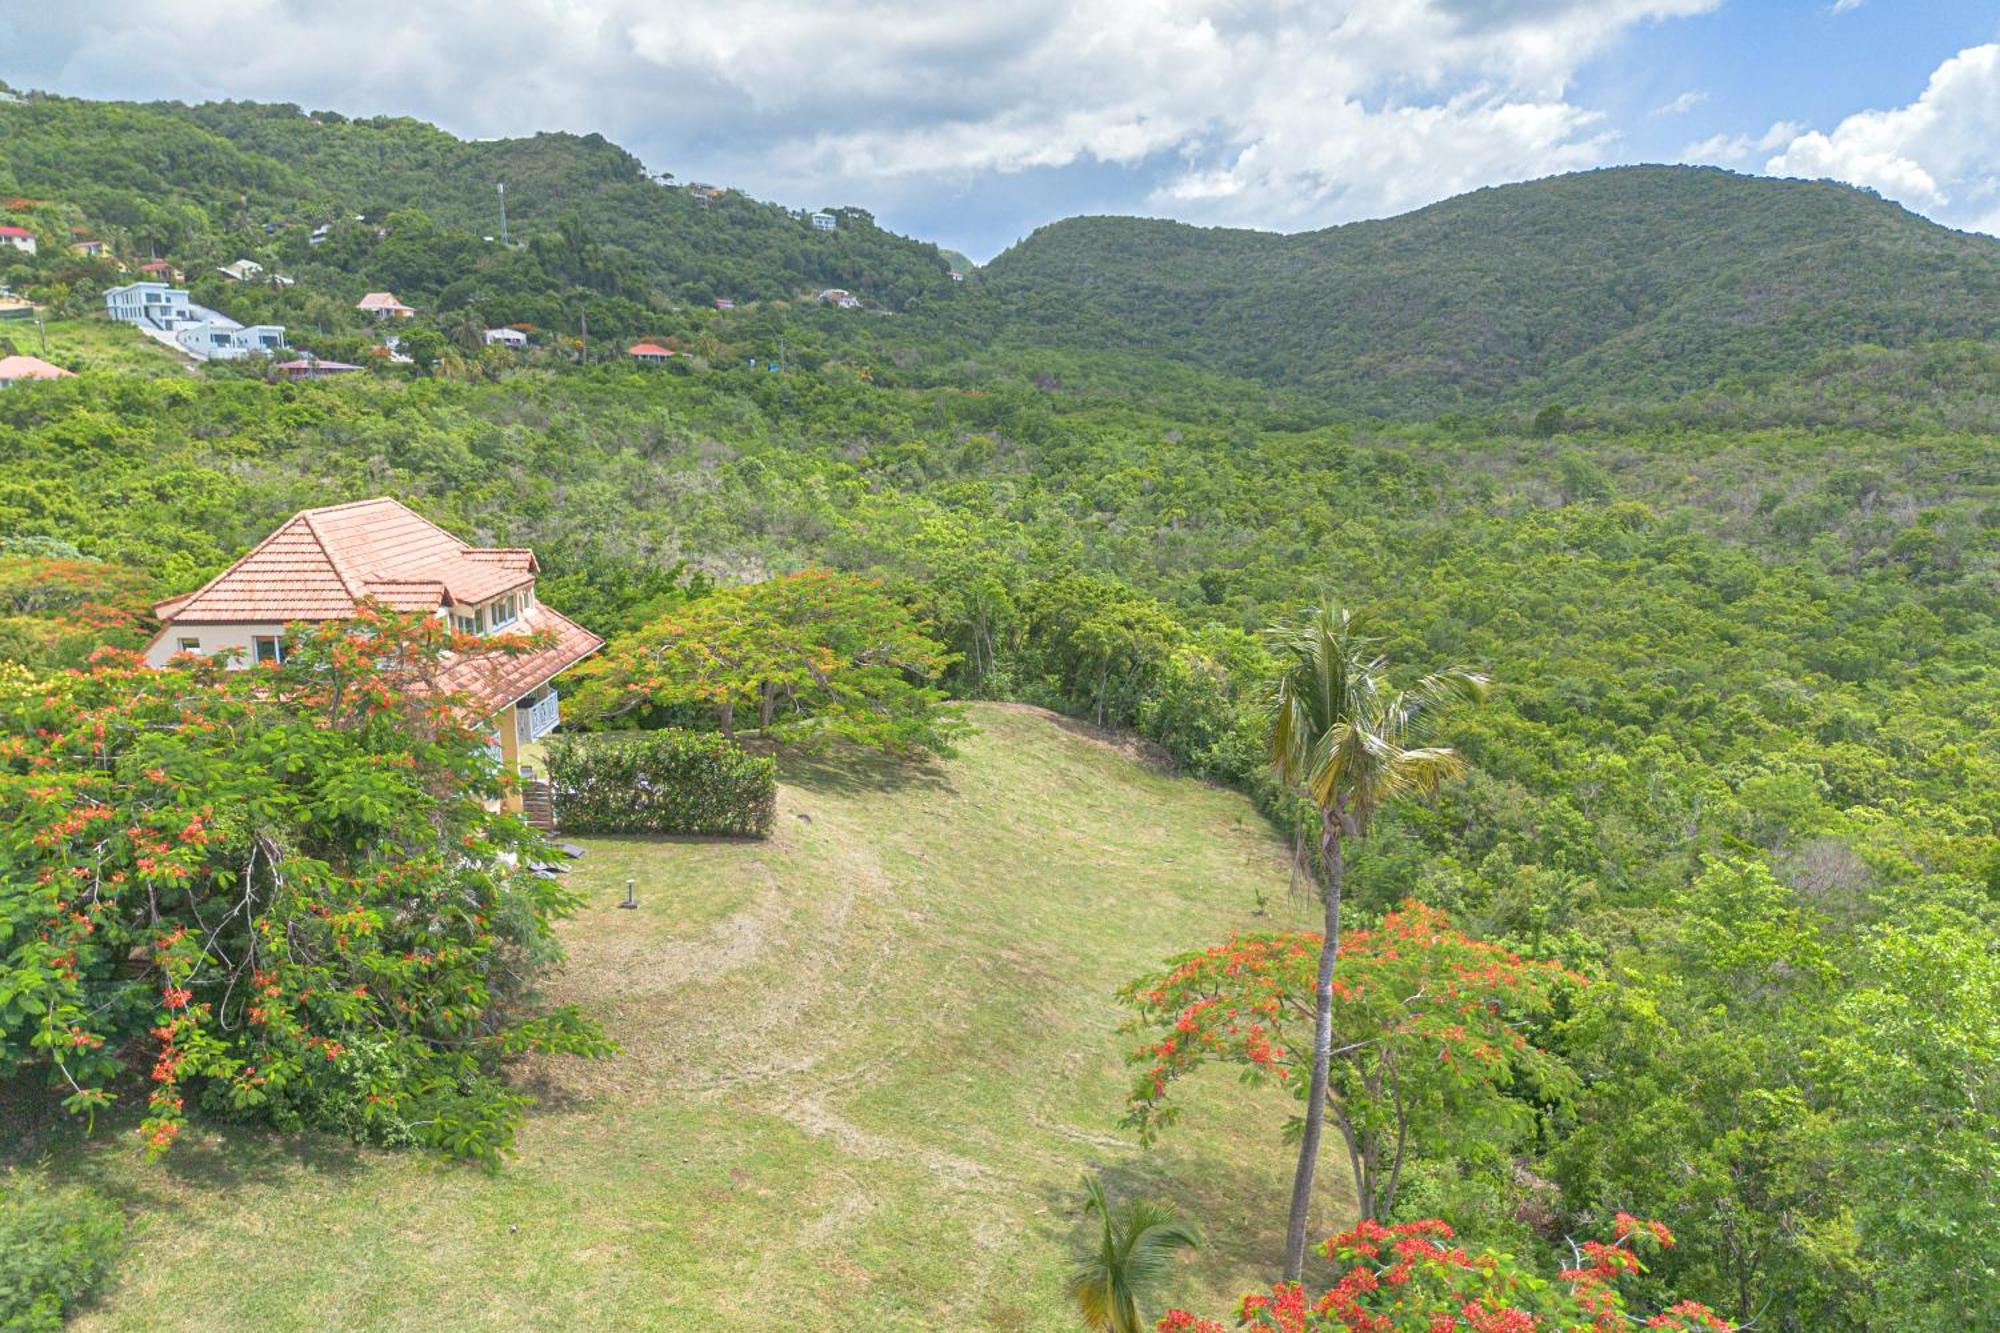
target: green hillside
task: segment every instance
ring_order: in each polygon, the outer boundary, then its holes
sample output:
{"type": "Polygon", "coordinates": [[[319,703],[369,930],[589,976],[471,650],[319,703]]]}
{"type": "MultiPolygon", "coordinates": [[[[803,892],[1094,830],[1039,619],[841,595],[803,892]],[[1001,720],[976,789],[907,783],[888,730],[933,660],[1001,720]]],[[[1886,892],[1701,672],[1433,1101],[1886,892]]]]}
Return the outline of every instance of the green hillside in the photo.
{"type": "MultiPolygon", "coordinates": [[[[1102,1167],[1119,1186],[1168,1196],[1215,1222],[1217,1240],[1175,1278],[1172,1299],[1218,1307],[1253,1282],[1271,1237],[1247,1203],[1285,1187],[1274,1139],[1283,1099],[1259,1098],[1261,1133],[1235,1133],[1225,1109],[1245,1099],[1221,1077],[1172,1142],[1149,1154],[1111,1125],[1128,1084],[1115,987],[1191,938],[1285,923],[1286,850],[1240,797],[1175,777],[1033,712],[984,707],[963,757],[926,773],[803,763],[789,770],[771,843],[592,841],[572,877],[589,904],[565,932],[571,963],[557,991],[602,1015],[624,1052],[600,1067],[548,1061],[531,1079],[544,1101],[503,1172],[439,1171],[401,1154],[241,1128],[200,1135],[166,1175],[138,1167],[115,1135],[64,1156],[54,1169],[156,1211],[117,1283],[79,1329],[159,1329],[197,1309],[206,1328],[571,1328],[1070,1329],[1061,1291],[1079,1175],[1102,1167]],[[641,910],[614,910],[634,876],[641,910]]],[[[1340,1174],[1329,1170],[1325,1214],[1338,1215],[1340,1174]]]]}
{"type": "Polygon", "coordinates": [[[632,297],[697,302],[785,298],[833,285],[895,307],[949,287],[946,262],[935,247],[886,233],[862,209],[840,209],[838,229],[822,233],[793,211],[716,186],[714,195],[650,175],[641,161],[597,135],[539,134],[531,138],[469,142],[409,118],[354,118],[282,105],[230,102],[198,105],[97,102],[39,94],[0,108],[0,193],[54,206],[62,220],[84,223],[128,253],[174,255],[189,270],[249,253],[302,275],[315,268],[353,273],[358,283],[403,280],[405,299],[428,304],[480,269],[499,270],[522,261],[476,249],[500,230],[497,184],[506,183],[510,236],[517,242],[560,229],[568,216],[602,249],[593,272],[555,270],[528,276],[548,288],[566,280],[632,297]],[[395,212],[414,208],[458,241],[439,271],[398,273],[374,259],[375,231],[395,212]],[[326,245],[309,247],[307,236],[321,223],[335,228],[326,245]]]}
{"type": "Polygon", "coordinates": [[[984,272],[1012,322],[1078,344],[1115,343],[1183,358],[1271,383],[1305,387],[1366,411],[1432,413],[1504,400],[1657,400],[1720,387],[1761,386],[1805,377],[1857,344],[1906,349],[1939,339],[1989,339],[2000,325],[2000,240],[1949,231],[1867,193],[1834,184],[1767,180],[1704,168],[1617,168],[1477,191],[1403,216],[1290,236],[1123,218],[1078,218],[1050,225],[994,260],[984,272]]]}

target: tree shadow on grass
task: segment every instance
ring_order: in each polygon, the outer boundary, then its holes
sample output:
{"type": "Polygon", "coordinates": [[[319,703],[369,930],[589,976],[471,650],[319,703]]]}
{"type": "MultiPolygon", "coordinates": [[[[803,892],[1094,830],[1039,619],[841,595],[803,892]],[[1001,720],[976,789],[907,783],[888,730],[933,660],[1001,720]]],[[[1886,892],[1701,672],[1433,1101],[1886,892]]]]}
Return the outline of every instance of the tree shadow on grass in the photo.
{"type": "MultiPolygon", "coordinates": [[[[1270,1179],[1213,1155],[1168,1156],[1156,1151],[1108,1165],[1091,1164],[1087,1169],[1099,1173],[1114,1211],[1129,1199],[1144,1198],[1173,1208],[1200,1230],[1201,1247],[1181,1262],[1203,1286],[1225,1293],[1224,1306],[1232,1306],[1241,1291],[1260,1290],[1281,1275],[1289,1171],[1270,1179]]],[[[1085,1222],[1081,1170],[1076,1180],[1043,1189],[1047,1221],[1042,1227],[1050,1242],[1078,1255],[1086,1240],[1095,1241],[1095,1219],[1085,1222]]],[[[1322,1187],[1317,1192],[1312,1245],[1345,1224],[1345,1205],[1322,1187]]],[[[1309,1250],[1306,1277],[1309,1284],[1328,1267],[1309,1250]]]]}
{"type": "MultiPolygon", "coordinates": [[[[189,1190],[221,1195],[249,1187],[283,1185],[304,1171],[338,1187],[359,1177],[384,1150],[364,1148],[346,1139],[313,1132],[284,1133],[260,1126],[227,1124],[195,1116],[182,1136],[156,1163],[133,1169],[141,1151],[135,1131],[140,1117],[136,1113],[99,1119],[93,1133],[85,1137],[81,1130],[47,1146],[46,1160],[56,1177],[90,1186],[134,1215],[142,1211],[174,1206],[178,1196],[189,1190]]],[[[414,1148],[405,1150],[412,1161],[433,1162],[441,1160],[414,1148]]]]}
{"type": "Polygon", "coordinates": [[[931,757],[897,758],[850,746],[806,754],[788,754],[780,757],[780,775],[785,784],[816,794],[848,795],[924,790],[949,793],[953,788],[948,771],[941,761],[931,757]]]}

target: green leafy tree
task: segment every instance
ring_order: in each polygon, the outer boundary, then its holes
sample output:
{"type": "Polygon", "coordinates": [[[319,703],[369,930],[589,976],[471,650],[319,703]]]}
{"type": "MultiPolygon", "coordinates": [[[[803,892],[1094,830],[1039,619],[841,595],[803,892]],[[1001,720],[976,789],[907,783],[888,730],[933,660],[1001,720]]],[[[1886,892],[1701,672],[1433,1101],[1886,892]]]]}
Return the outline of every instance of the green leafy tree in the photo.
{"type": "Polygon", "coordinates": [[[734,739],[747,713],[763,735],[787,744],[808,744],[833,736],[895,754],[949,753],[952,740],[963,732],[962,709],[949,704],[933,681],[953,658],[876,582],[818,569],[766,581],[718,589],[615,641],[599,661],[586,668],[577,702],[579,715],[615,718],[646,708],[709,708],[723,734],[734,739]]]}
{"type": "Polygon", "coordinates": [[[1084,1179],[1087,1213],[1096,1219],[1098,1236],[1087,1257],[1072,1271],[1065,1288],[1085,1327],[1097,1333],[1144,1333],[1146,1322],[1140,1308],[1146,1292],[1166,1276],[1175,1252],[1198,1249],[1199,1237],[1195,1229],[1169,1208],[1143,1199],[1130,1199],[1114,1210],[1099,1179],[1093,1175],[1084,1179]]]}
{"type": "Polygon", "coordinates": [[[88,671],[35,676],[16,666],[0,674],[0,986],[0,1066],[41,1069],[72,1111],[89,1116],[118,1099],[129,1062],[151,1063],[150,1094],[140,1132],[150,1152],[166,1151],[185,1122],[190,1096],[212,1113],[293,1128],[309,1124],[384,1143],[425,1143],[448,1153],[491,1160],[507,1148],[526,1100],[500,1077],[504,1059],[531,1050],[593,1054],[609,1050],[594,1024],[572,1009],[535,1010],[531,982],[560,956],[552,925],[575,907],[570,893],[518,868],[533,839],[523,824],[488,807],[498,788],[480,723],[442,688],[447,660],[523,651],[531,639],[454,635],[438,618],[367,612],[356,623],[293,627],[286,663],[241,672],[192,656],[153,670],[134,655],[102,650],[88,671]]]}
{"type": "Polygon", "coordinates": [[[1465,761],[1454,750],[1413,744],[1439,706],[1456,699],[1481,700],[1489,687],[1486,676],[1455,667],[1426,677],[1406,691],[1392,690],[1384,677],[1384,665],[1345,609],[1324,603],[1295,622],[1272,631],[1272,648],[1280,663],[1269,706],[1269,756],[1281,786],[1299,792],[1318,813],[1317,863],[1324,918],[1314,989],[1316,1009],[1307,1098],[1287,1229],[1285,1276],[1296,1281],[1303,1269],[1312,1190],[1323,1127],[1333,1043],[1334,974],[1339,950],[1344,839],[1365,837],[1376,812],[1392,797],[1427,794],[1465,770],[1465,761]]]}
{"type": "Polygon", "coordinates": [[[1173,1094],[1179,1081],[1213,1062],[1235,1065],[1249,1083],[1274,1080],[1302,1098],[1318,1098],[1346,1145],[1355,1197],[1362,1216],[1381,1220],[1393,1214],[1406,1161],[1414,1152],[1451,1160],[1519,1140],[1533,1125],[1532,1105],[1561,1103],[1575,1091],[1575,1080],[1561,1060],[1527,1040],[1522,1028],[1549,1020],[1556,995],[1582,981],[1556,964],[1529,960],[1456,931],[1442,912],[1412,900],[1386,916],[1379,929],[1350,931],[1342,943],[1329,1018],[1333,1058],[1325,1079],[1314,1079],[1308,1032],[1319,1035],[1317,993],[1321,938],[1308,933],[1246,935],[1173,961],[1167,971],[1132,982],[1120,993],[1136,1012],[1134,1026],[1144,1041],[1130,1056],[1138,1069],[1126,1118],[1148,1140],[1181,1115],[1173,1094]]]}

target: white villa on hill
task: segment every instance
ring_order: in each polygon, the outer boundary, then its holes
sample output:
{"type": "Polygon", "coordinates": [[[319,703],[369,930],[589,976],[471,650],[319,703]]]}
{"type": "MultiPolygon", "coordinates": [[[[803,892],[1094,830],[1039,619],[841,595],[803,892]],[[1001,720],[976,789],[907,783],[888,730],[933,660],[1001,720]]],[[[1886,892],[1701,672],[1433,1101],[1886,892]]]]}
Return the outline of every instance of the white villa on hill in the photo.
{"type": "Polygon", "coordinates": [[[809,215],[811,225],[817,231],[833,231],[837,229],[838,221],[836,215],[825,212],[814,212],[809,215]]]}
{"type": "Polygon", "coordinates": [[[176,325],[196,318],[192,312],[188,290],[170,286],[167,282],[146,280],[111,288],[103,293],[108,316],[117,321],[138,324],[148,323],[169,330],[176,325]]]}
{"type": "Polygon", "coordinates": [[[163,627],[145,651],[148,664],[161,667],[179,653],[226,654],[232,667],[283,661],[287,624],[349,619],[364,600],[373,599],[394,610],[434,614],[470,634],[550,632],[552,646],[521,654],[462,658],[447,669],[442,686],[464,694],[493,730],[489,751],[506,772],[517,771],[521,747],[552,731],[561,718],[554,678],[601,647],[602,639],[539,602],[534,592],[538,562],[527,548],[474,548],[390,498],[375,499],[301,511],[205,586],[153,608],[163,627]]]}
{"type": "Polygon", "coordinates": [[[28,229],[13,225],[0,225],[0,243],[32,255],[37,253],[37,239],[33,232],[28,229]]]}
{"type": "Polygon", "coordinates": [[[483,338],[486,345],[503,345],[515,349],[525,348],[528,344],[528,335],[521,330],[509,327],[490,328],[484,331],[483,338]]]}
{"type": "Polygon", "coordinates": [[[158,281],[141,281],[107,289],[104,293],[107,314],[114,320],[135,325],[151,338],[177,348],[199,361],[239,359],[252,354],[268,354],[286,349],[285,326],[244,326],[220,312],[192,303],[186,290],[158,281]]]}

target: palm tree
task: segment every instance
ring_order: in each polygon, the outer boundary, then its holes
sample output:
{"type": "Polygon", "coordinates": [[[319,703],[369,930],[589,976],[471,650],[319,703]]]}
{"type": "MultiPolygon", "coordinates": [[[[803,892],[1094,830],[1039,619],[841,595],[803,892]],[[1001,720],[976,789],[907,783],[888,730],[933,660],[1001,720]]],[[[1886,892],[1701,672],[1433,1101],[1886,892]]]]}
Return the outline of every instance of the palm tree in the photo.
{"type": "Polygon", "coordinates": [[[1275,627],[1270,634],[1281,663],[1270,700],[1269,756],[1282,787],[1300,792],[1318,810],[1318,858],[1325,927],[1316,980],[1316,1018],[1312,1073],[1288,1222],[1284,1276],[1294,1282],[1302,1276],[1312,1185],[1325,1114],[1332,1040],[1332,982],[1339,942],[1344,839],[1365,837],[1375,812],[1389,797],[1428,794],[1465,770],[1465,760],[1452,749],[1413,745],[1436,707],[1456,699],[1477,700],[1486,696],[1486,676],[1457,667],[1426,677],[1404,692],[1388,689],[1382,665],[1346,610],[1325,601],[1292,624],[1275,627]]]}
{"type": "Polygon", "coordinates": [[[1146,1326],[1139,1307],[1139,1295],[1166,1275],[1174,1250],[1198,1248],[1199,1238],[1194,1228],[1168,1207],[1143,1200],[1128,1200],[1114,1215],[1099,1178],[1085,1177],[1086,1211],[1097,1214],[1102,1232],[1098,1246],[1071,1274],[1066,1288],[1086,1327],[1097,1333],[1144,1333],[1146,1326]]]}

